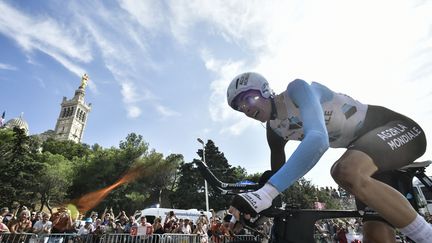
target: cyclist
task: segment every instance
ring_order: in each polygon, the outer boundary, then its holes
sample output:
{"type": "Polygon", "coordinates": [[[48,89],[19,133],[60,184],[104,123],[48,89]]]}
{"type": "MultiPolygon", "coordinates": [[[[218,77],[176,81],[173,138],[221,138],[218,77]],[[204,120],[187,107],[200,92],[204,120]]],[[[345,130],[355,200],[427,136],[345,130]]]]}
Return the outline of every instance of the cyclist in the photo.
{"type": "Polygon", "coordinates": [[[232,200],[230,211],[238,218],[241,214],[252,217],[271,206],[272,200],[310,170],[319,160],[328,148],[347,148],[346,152],[331,167],[331,175],[339,185],[354,195],[364,205],[368,205],[365,211],[375,210],[382,218],[381,222],[376,217],[364,223],[365,239],[371,242],[394,242],[394,226],[417,243],[429,242],[432,237],[432,228],[414,209],[403,195],[382,181],[386,182],[380,175],[411,163],[426,152],[426,140],[424,132],[419,125],[407,117],[383,107],[363,104],[346,95],[334,92],[325,86],[316,82],[308,83],[299,79],[290,82],[286,90],[278,95],[274,94],[265,78],[258,73],[248,72],[236,76],[229,85],[227,92],[229,106],[251,118],[266,123],[267,140],[271,151],[271,168],[274,173],[263,187],[256,191],[236,195],[232,200]],[[286,160],[284,148],[288,140],[297,140],[301,142],[291,156],[286,160]]]}

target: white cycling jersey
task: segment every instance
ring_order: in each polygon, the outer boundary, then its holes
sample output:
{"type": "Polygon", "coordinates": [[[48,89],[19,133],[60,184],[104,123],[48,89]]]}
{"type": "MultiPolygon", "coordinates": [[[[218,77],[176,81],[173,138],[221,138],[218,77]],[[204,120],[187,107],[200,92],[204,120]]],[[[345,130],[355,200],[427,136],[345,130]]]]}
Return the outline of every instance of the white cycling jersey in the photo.
{"type": "MultiPolygon", "coordinates": [[[[363,124],[368,106],[344,94],[335,92],[323,85],[314,81],[310,86],[315,95],[319,100],[323,111],[325,123],[329,138],[330,147],[337,148],[342,148],[346,147],[357,137],[357,133],[363,124]]],[[[278,114],[276,119],[269,121],[269,125],[274,132],[286,140],[302,140],[304,136],[303,125],[303,121],[298,108],[289,96],[288,89],[281,94],[281,96],[286,107],[286,114],[278,114]]]]}

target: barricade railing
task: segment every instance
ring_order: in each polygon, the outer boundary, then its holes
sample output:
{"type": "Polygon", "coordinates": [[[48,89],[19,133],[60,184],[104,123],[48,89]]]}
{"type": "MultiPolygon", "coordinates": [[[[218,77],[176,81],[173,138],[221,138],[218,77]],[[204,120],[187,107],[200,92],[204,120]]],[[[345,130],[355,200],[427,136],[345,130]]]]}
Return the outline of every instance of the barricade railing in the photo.
{"type": "Polygon", "coordinates": [[[0,233],[0,243],[69,243],[73,242],[82,243],[97,243],[101,242],[97,239],[97,235],[90,234],[86,235],[70,234],[65,234],[61,233],[57,234],[41,234],[39,235],[31,233],[0,233]]]}
{"type": "Polygon", "coordinates": [[[14,243],[29,242],[33,237],[34,239],[35,235],[30,233],[13,234],[11,233],[0,233],[0,242],[3,243],[14,243]]]}
{"type": "MultiPolygon", "coordinates": [[[[258,236],[250,235],[236,235],[234,236],[224,237],[218,242],[223,243],[240,242],[248,241],[253,242],[253,241],[260,242],[262,241],[262,238],[258,236]]],[[[210,243],[214,242],[212,241],[210,241],[210,243]]]]}
{"type": "MultiPolygon", "coordinates": [[[[0,233],[0,243],[200,243],[201,236],[196,234],[163,234],[143,235],[133,236],[127,233],[119,234],[109,234],[97,235],[95,234],[79,235],[75,233],[69,234],[64,233],[38,235],[30,233],[21,233],[17,234],[9,233],[0,233]]],[[[251,235],[236,235],[238,236],[225,237],[221,239],[220,243],[224,243],[240,241],[260,241],[260,237],[251,235]]],[[[212,243],[211,239],[209,239],[209,243],[212,243]]]]}

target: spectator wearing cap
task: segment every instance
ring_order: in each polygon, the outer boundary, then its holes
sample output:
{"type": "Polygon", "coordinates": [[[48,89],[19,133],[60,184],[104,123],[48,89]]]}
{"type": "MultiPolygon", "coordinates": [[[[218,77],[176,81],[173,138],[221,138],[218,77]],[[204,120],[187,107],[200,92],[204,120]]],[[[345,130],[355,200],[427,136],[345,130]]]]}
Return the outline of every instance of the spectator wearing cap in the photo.
{"type": "Polygon", "coordinates": [[[93,221],[92,218],[87,218],[83,221],[85,222],[83,226],[78,230],[78,235],[87,235],[93,233],[94,231],[93,221]]]}
{"type": "Polygon", "coordinates": [[[23,210],[19,215],[19,216],[17,219],[13,220],[10,221],[8,227],[9,228],[11,233],[24,233],[31,232],[32,230],[32,224],[30,220],[30,211],[26,210],[23,210]]]}

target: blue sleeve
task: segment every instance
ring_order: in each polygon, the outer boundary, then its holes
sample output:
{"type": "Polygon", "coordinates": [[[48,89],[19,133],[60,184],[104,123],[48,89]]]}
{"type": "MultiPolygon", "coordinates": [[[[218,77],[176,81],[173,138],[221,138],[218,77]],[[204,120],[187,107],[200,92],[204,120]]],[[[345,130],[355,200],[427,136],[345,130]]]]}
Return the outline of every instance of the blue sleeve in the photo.
{"type": "Polygon", "coordinates": [[[323,112],[319,99],[310,87],[310,85],[304,81],[297,79],[289,84],[287,90],[289,96],[299,109],[303,124],[304,134],[304,138],[294,152],[283,166],[271,177],[269,181],[279,192],[283,192],[285,190],[301,177],[305,175],[318,161],[329,147],[329,142],[327,130],[325,124],[323,112]]]}

